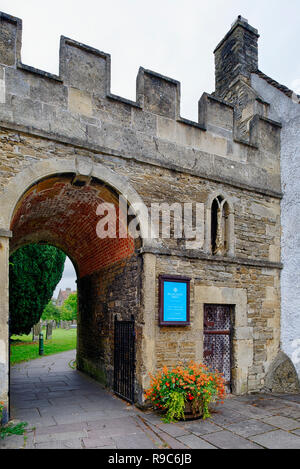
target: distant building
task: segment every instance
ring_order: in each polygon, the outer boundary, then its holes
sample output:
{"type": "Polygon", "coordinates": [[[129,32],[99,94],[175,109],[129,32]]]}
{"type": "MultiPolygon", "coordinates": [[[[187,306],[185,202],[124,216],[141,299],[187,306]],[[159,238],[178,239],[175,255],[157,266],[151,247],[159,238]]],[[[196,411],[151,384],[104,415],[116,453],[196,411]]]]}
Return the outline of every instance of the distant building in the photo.
{"type": "Polygon", "coordinates": [[[56,301],[56,306],[61,307],[64,302],[71,294],[76,293],[76,291],[71,291],[71,288],[66,288],[66,290],[62,290],[60,289],[57,300],[56,301]]]}

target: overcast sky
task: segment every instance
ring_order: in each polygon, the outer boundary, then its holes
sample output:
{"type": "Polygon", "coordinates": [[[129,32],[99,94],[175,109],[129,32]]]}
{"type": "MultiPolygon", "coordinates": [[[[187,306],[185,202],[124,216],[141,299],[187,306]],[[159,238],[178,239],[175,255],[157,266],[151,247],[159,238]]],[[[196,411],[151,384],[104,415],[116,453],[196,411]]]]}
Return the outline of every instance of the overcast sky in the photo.
{"type": "Polygon", "coordinates": [[[65,290],[69,287],[73,291],[77,290],[76,279],[76,275],[74,267],[72,263],[68,257],[66,259],[63,275],[61,280],[58,284],[53,294],[54,297],[57,298],[60,289],[65,290]]]}
{"type": "Polygon", "coordinates": [[[112,92],[135,101],[135,80],[140,65],[180,81],[182,98],[181,115],[186,118],[197,120],[197,102],[204,91],[211,93],[214,89],[214,61],[213,50],[226,33],[239,14],[248,19],[249,23],[258,29],[261,36],[259,42],[259,66],[262,71],[283,84],[300,92],[300,59],[299,55],[300,31],[299,25],[300,13],[300,0],[128,0],[29,0],[0,0],[0,10],[23,19],[23,36],[22,59],[23,63],[58,74],[59,35],[66,36],[111,54],[112,60],[112,92]]]}
{"type": "MultiPolygon", "coordinates": [[[[181,81],[181,116],[189,119],[197,120],[197,103],[203,92],[212,92],[214,88],[214,61],[213,50],[226,33],[239,14],[248,19],[249,23],[259,30],[259,66],[262,71],[276,80],[300,93],[300,59],[299,55],[300,31],[300,0],[120,0],[7,0],[0,0],[0,10],[23,19],[23,35],[22,58],[23,63],[57,74],[60,35],[66,36],[111,54],[112,64],[111,91],[115,94],[134,100],[136,75],[140,66],[181,81]]],[[[71,262],[67,261],[63,281],[57,288],[75,288],[75,275],[71,262]]]]}

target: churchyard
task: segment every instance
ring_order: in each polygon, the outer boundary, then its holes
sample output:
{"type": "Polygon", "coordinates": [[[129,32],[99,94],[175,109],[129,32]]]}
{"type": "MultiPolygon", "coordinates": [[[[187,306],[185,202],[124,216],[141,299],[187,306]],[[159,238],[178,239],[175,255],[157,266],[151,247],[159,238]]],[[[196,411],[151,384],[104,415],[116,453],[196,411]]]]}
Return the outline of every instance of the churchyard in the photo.
{"type": "MultiPolygon", "coordinates": [[[[44,355],[50,355],[70,350],[76,349],[77,334],[77,330],[74,328],[67,329],[63,328],[57,328],[53,329],[51,339],[46,340],[46,327],[43,327],[44,345],[44,355]]],[[[32,341],[32,332],[28,335],[14,336],[11,337],[11,354],[10,359],[12,365],[37,358],[39,358],[39,341],[32,341]]]]}

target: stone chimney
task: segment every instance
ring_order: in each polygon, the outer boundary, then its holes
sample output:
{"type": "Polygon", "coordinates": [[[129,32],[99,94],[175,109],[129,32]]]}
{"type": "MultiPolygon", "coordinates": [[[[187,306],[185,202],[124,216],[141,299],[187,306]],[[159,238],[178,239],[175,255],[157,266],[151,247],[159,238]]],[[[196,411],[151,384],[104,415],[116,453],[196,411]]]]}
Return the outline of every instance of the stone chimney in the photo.
{"type": "Polygon", "coordinates": [[[247,20],[240,16],[237,19],[233,24],[230,30],[216,48],[214,52],[215,56],[215,81],[216,85],[215,94],[223,99],[228,93],[229,88],[233,85],[236,79],[243,79],[250,84],[251,72],[258,70],[258,41],[259,35],[257,30],[248,24],[247,20]]]}

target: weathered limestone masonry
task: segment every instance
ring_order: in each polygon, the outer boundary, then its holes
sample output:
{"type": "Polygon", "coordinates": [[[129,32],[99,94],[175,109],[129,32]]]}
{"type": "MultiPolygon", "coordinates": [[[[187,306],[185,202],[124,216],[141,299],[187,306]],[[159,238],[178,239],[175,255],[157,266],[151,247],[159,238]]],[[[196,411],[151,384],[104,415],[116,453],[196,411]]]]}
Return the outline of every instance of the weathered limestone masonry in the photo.
{"type": "Polygon", "coordinates": [[[299,276],[300,254],[300,173],[300,97],[258,70],[251,75],[251,83],[258,95],[268,103],[269,115],[274,119],[282,121],[281,146],[281,172],[283,195],[281,206],[281,217],[282,233],[281,244],[282,260],[284,265],[281,277],[281,338],[283,351],[292,359],[300,378],[300,287],[299,276]]]}
{"type": "MultiPolygon", "coordinates": [[[[135,400],[143,403],[143,391],[149,384],[148,374],[164,364],[171,365],[186,359],[203,360],[203,312],[206,304],[231,305],[233,312],[232,363],[232,390],[238,394],[264,389],[266,377],[280,351],[280,203],[282,196],[280,178],[280,137],[281,125],[260,112],[260,106],[247,106],[247,132],[240,133],[241,111],[222,99],[225,95],[217,90],[214,96],[204,93],[199,102],[199,122],[192,122],[180,117],[180,83],[140,67],[137,79],[137,97],[135,103],[110,93],[110,55],[64,37],[61,38],[59,77],[21,63],[21,20],[2,13],[0,17],[0,253],[0,400],[8,401],[8,254],[28,242],[47,242],[62,248],[73,261],[78,274],[79,308],[77,361],[79,368],[112,386],[113,372],[113,322],[115,314],[124,321],[134,314],[136,327],[135,400]],[[153,203],[203,203],[202,220],[203,236],[191,250],[183,239],[154,239],[146,234],[150,215],[137,207],[148,206],[153,203]],[[191,279],[191,325],[184,327],[158,327],[158,277],[162,274],[186,276],[191,279]],[[124,195],[137,216],[141,234],[140,239],[99,239],[96,233],[98,204],[102,202],[118,205],[118,194],[124,195]],[[216,224],[216,204],[223,207],[223,228],[216,224]]],[[[249,34],[254,48],[256,34],[239,18],[233,28],[237,41],[243,41],[245,28],[249,34]]],[[[290,373],[290,388],[295,384],[290,373]]]]}

